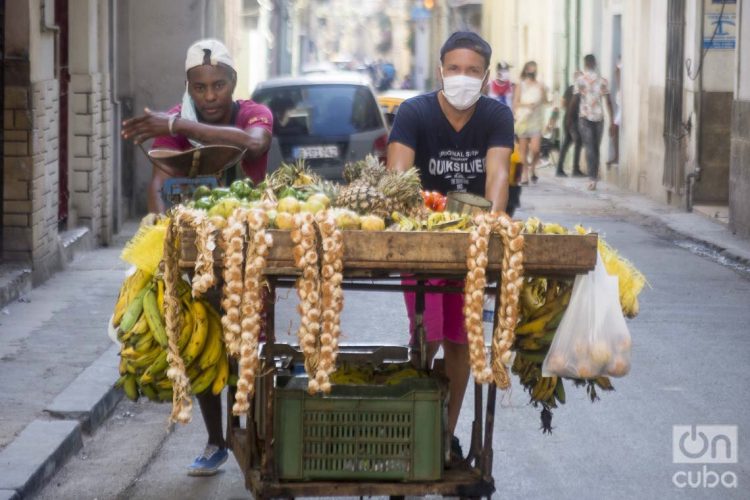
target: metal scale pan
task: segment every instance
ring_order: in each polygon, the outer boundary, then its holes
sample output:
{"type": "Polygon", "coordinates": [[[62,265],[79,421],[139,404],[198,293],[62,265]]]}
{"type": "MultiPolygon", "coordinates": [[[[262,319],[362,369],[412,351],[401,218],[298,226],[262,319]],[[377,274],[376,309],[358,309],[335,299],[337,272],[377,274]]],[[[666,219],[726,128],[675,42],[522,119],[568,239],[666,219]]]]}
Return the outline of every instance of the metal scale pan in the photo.
{"type": "Polygon", "coordinates": [[[240,162],[246,150],[235,146],[227,145],[208,145],[184,151],[178,151],[166,149],[152,149],[146,153],[154,165],[170,177],[163,182],[162,197],[167,207],[183,202],[192,197],[193,192],[199,185],[205,185],[212,188],[218,185],[217,179],[223,171],[240,162]]]}

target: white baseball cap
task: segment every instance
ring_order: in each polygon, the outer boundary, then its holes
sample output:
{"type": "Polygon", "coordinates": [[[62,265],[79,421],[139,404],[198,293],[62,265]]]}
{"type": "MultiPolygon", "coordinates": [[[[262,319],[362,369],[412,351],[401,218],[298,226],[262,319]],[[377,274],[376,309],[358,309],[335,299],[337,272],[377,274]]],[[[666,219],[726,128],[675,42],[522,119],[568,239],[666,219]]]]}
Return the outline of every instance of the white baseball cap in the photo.
{"type": "Polygon", "coordinates": [[[185,70],[186,72],[195,67],[203,65],[207,61],[212,65],[223,64],[231,68],[236,71],[233,60],[227,48],[221,41],[214,39],[204,39],[196,42],[188,48],[185,64],[185,70]]]}

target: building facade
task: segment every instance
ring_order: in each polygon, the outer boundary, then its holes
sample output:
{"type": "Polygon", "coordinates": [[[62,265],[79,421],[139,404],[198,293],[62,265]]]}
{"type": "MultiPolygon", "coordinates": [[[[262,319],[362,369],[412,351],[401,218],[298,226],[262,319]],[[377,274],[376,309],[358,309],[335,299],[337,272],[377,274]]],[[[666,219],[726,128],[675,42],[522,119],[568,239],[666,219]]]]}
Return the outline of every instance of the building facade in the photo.
{"type": "MultiPolygon", "coordinates": [[[[747,156],[743,156],[750,127],[750,115],[745,113],[748,73],[742,73],[742,63],[747,57],[747,23],[743,34],[742,21],[747,19],[748,0],[485,0],[481,30],[493,46],[494,59],[513,63],[515,79],[524,61],[536,60],[540,76],[556,100],[572,80],[573,73],[582,66],[582,56],[591,53],[597,57],[600,73],[610,81],[612,101],[621,118],[617,140],[619,147],[619,160],[599,169],[601,177],[623,188],[642,193],[658,201],[687,210],[699,210],[724,222],[736,233],[748,236],[750,212],[747,156]]],[[[602,162],[614,157],[614,139],[605,134],[601,147],[602,162]]]]}
{"type": "Polygon", "coordinates": [[[3,3],[3,148],[2,261],[23,263],[32,267],[34,282],[41,282],[63,264],[61,235],[71,229],[86,228],[98,244],[108,244],[116,228],[115,203],[116,182],[113,165],[113,146],[116,133],[112,116],[113,102],[111,75],[111,0],[20,0],[3,3]]]}

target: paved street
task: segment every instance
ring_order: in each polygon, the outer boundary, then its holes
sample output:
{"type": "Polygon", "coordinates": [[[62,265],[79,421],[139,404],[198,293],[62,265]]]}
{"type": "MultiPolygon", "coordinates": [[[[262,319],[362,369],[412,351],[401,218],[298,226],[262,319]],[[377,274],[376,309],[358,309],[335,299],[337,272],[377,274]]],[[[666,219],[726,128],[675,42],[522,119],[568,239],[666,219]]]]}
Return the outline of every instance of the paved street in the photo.
{"type": "MultiPolygon", "coordinates": [[[[527,398],[515,380],[511,392],[503,396],[496,413],[494,474],[498,498],[598,499],[609,498],[746,498],[750,480],[750,462],[747,418],[750,408],[745,376],[750,347],[747,326],[750,322],[750,276],[674,244],[675,235],[650,219],[616,208],[604,191],[593,194],[559,186],[546,172],[539,185],[523,190],[521,217],[532,215],[569,225],[580,223],[595,229],[645,274],[652,285],[641,294],[641,314],[629,324],[634,343],[631,374],[615,382],[616,392],[603,394],[600,402],[589,403],[584,390],[568,386],[568,403],[554,412],[553,435],[541,435],[538,411],[527,405],[527,398]],[[707,465],[673,464],[672,456],[673,425],[717,424],[738,426],[739,463],[707,465]],[[734,474],[738,488],[677,488],[672,480],[685,472],[706,474],[710,485],[712,474],[729,481],[734,474]]],[[[221,473],[212,478],[188,478],[184,468],[202,449],[206,437],[196,405],[193,423],[167,433],[168,405],[122,400],[109,419],[93,436],[85,437],[83,449],[69,461],[34,498],[42,499],[127,498],[141,499],[248,498],[237,463],[231,457],[221,473]]],[[[343,324],[346,341],[395,343],[404,342],[407,326],[402,300],[399,294],[347,293],[343,324]]],[[[294,335],[294,294],[280,300],[277,328],[284,340],[287,331],[294,335]]],[[[457,434],[467,443],[472,413],[473,393],[468,392],[457,434]]],[[[117,284],[109,273],[103,277],[101,293],[115,294],[117,284]]],[[[566,185],[578,187],[577,180],[566,180],[566,185]]]]}

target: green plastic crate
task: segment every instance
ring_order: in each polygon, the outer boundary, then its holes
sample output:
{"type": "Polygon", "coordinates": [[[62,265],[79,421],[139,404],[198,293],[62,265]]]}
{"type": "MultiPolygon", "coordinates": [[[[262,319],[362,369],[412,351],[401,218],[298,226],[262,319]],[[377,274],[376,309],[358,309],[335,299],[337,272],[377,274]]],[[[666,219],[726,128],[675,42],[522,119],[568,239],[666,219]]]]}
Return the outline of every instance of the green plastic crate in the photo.
{"type": "Polygon", "coordinates": [[[330,394],[312,396],[307,393],[307,377],[284,378],[280,377],[275,393],[274,447],[277,470],[280,478],[286,480],[349,480],[429,481],[442,479],[443,463],[442,442],[444,392],[439,381],[431,378],[407,379],[394,386],[378,385],[334,385],[330,394]]]}

